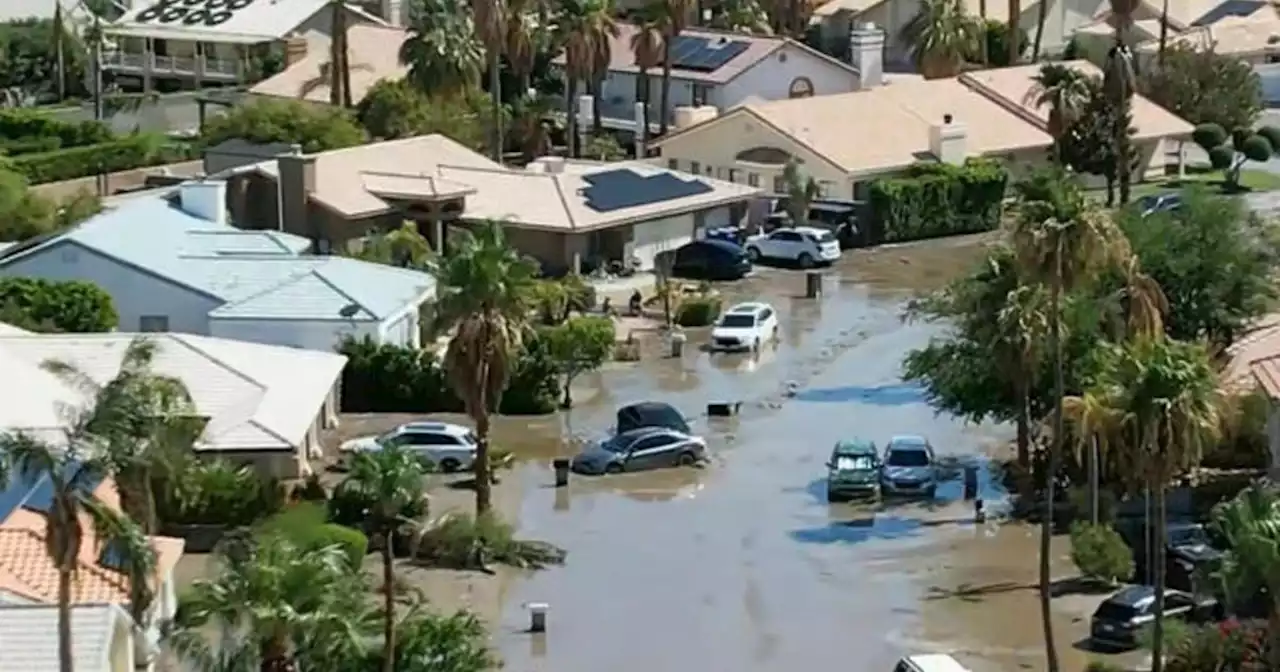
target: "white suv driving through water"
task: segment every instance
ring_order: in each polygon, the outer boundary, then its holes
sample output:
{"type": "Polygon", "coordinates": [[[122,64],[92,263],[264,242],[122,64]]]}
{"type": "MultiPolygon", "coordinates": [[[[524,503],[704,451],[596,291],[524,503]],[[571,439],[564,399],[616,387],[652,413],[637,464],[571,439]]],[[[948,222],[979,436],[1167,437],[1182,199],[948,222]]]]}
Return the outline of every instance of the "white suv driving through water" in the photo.
{"type": "Polygon", "coordinates": [[[835,236],[828,230],[812,227],[790,227],[777,229],[769,233],[748,238],[745,245],[748,255],[753,263],[765,259],[789,261],[797,264],[803,268],[809,268],[820,263],[830,264],[841,258],[841,249],[835,236]]]}

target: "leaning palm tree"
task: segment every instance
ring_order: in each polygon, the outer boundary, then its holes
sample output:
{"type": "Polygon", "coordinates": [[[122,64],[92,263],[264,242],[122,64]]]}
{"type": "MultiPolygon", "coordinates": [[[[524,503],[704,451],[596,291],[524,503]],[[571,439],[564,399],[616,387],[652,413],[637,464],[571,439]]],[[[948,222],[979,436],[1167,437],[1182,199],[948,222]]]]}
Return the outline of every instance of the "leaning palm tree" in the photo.
{"type": "Polygon", "coordinates": [[[421,91],[430,95],[453,96],[477,86],[485,65],[484,45],[477,39],[474,20],[464,4],[458,0],[414,0],[410,6],[408,35],[399,52],[399,60],[410,68],[406,79],[421,91]]]}
{"type": "Polygon", "coordinates": [[[1054,160],[1061,166],[1066,167],[1068,131],[1088,103],[1091,91],[1088,76],[1078,69],[1058,63],[1049,63],[1042,66],[1033,78],[1033,84],[1024,97],[1024,103],[1038,109],[1048,107],[1047,131],[1054,140],[1054,160]]]}
{"type": "Polygon", "coordinates": [[[1116,160],[1116,176],[1119,187],[1120,204],[1125,205],[1129,202],[1133,167],[1131,129],[1132,99],[1137,87],[1134,58],[1128,44],[1129,31],[1133,23],[1133,15],[1138,5],[1138,0],[1109,0],[1115,28],[1115,42],[1105,58],[1103,83],[1104,93],[1115,111],[1112,138],[1116,160]]]}
{"type": "Polygon", "coordinates": [[[1268,616],[1268,669],[1280,669],[1280,492],[1272,485],[1254,484],[1229,501],[1217,505],[1213,510],[1212,527],[1226,543],[1227,551],[1217,574],[1228,604],[1235,609],[1245,609],[1254,606],[1259,596],[1266,595],[1268,616]]]}
{"type": "Polygon", "coordinates": [[[415,457],[393,446],[388,446],[385,450],[364,452],[356,455],[348,475],[338,487],[340,491],[366,504],[366,528],[381,540],[384,645],[383,672],[393,672],[396,659],[396,584],[394,568],[394,553],[397,535],[409,521],[405,514],[426,501],[423,466],[415,457]]]}
{"type": "Polygon", "coordinates": [[[665,135],[669,127],[670,86],[672,63],[672,53],[676,40],[687,25],[687,20],[694,4],[691,0],[654,0],[656,4],[655,8],[662,34],[662,74],[660,102],[660,135],[665,135]]]}
{"type": "Polygon", "coordinates": [[[501,117],[501,71],[502,57],[508,40],[507,25],[507,8],[505,0],[476,0],[471,3],[477,37],[484,46],[489,76],[489,85],[488,92],[491,97],[493,106],[492,117],[492,157],[495,162],[501,163],[503,155],[504,141],[501,117]]]}
{"type": "Polygon", "coordinates": [[[984,35],[980,25],[967,11],[960,0],[924,0],[918,12],[901,28],[900,37],[903,42],[909,45],[918,69],[923,76],[930,79],[957,76],[968,55],[977,53],[984,35]]]}
{"type": "Polygon", "coordinates": [[[520,255],[506,242],[501,223],[489,222],[479,225],[474,233],[462,231],[447,257],[439,260],[432,270],[438,284],[437,319],[442,330],[453,331],[443,361],[449,379],[476,426],[477,456],[475,462],[476,516],[489,512],[491,504],[490,415],[497,406],[515,365],[528,317],[530,299],[538,269],[536,263],[520,255]]]}
{"type": "Polygon", "coordinates": [[[646,138],[650,131],[651,102],[652,98],[650,71],[661,63],[664,52],[664,43],[659,16],[655,13],[653,5],[648,5],[642,11],[632,36],[630,45],[638,71],[636,75],[636,100],[643,103],[643,133],[646,138]]]}
{"type": "MultiPolygon", "coordinates": [[[[1218,378],[1204,345],[1174,341],[1160,334],[1103,347],[1098,358],[1098,374],[1090,383],[1087,394],[1100,402],[1110,423],[1135,452],[1134,461],[1147,486],[1155,495],[1155,532],[1150,563],[1155,570],[1153,585],[1164,586],[1165,496],[1168,483],[1178,474],[1199,463],[1203,447],[1217,438],[1220,430],[1222,401],[1218,378]]],[[[1156,592],[1152,672],[1163,670],[1163,590],[1156,592]]]]}

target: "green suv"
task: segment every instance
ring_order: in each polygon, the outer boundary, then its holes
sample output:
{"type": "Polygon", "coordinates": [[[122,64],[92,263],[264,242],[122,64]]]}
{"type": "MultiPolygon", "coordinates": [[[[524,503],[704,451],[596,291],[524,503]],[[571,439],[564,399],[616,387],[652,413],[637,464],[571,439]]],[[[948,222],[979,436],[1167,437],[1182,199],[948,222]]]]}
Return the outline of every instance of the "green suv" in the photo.
{"type": "Polygon", "coordinates": [[[881,464],[874,442],[856,439],[840,441],[836,444],[826,465],[828,469],[827,488],[827,498],[829,502],[844,501],[857,498],[878,498],[880,494],[880,474],[881,464]]]}

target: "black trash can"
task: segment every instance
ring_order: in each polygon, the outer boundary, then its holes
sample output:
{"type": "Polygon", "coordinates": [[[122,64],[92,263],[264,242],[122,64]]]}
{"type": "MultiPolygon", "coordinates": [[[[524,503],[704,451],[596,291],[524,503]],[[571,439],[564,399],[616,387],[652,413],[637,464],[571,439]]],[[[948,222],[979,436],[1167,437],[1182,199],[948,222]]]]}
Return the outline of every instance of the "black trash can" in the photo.
{"type": "Polygon", "coordinates": [[[963,496],[965,500],[972,500],[976,498],[978,490],[978,466],[965,466],[963,474],[963,496]]]}
{"type": "Polygon", "coordinates": [[[566,487],[568,485],[570,472],[570,459],[566,458],[557,458],[553,460],[553,465],[555,476],[555,486],[558,488],[566,487]]]}

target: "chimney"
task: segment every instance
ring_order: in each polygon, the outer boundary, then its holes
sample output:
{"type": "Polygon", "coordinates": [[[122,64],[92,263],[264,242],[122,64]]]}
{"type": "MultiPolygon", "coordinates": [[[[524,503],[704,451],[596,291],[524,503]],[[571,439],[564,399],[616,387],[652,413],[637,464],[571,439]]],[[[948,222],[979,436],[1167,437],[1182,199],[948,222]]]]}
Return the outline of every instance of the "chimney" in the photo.
{"type": "Polygon", "coordinates": [[[934,124],[930,126],[930,152],[942,163],[960,165],[965,162],[967,155],[966,130],[963,124],[955,122],[951,114],[945,114],[941,124],[934,124]]]}
{"type": "Polygon", "coordinates": [[[199,179],[182,183],[179,188],[179,199],[181,209],[188,214],[219,225],[229,225],[227,213],[227,186],[224,180],[209,180],[199,179]]]}
{"type": "Polygon", "coordinates": [[[308,215],[309,196],[315,189],[315,157],[295,153],[278,156],[278,196],[280,208],[278,226],[279,230],[310,238],[317,243],[321,235],[314,228],[315,224],[308,215]]]}
{"type": "Polygon", "coordinates": [[[380,17],[390,25],[396,27],[402,27],[405,23],[405,9],[401,0],[380,0],[379,5],[379,11],[380,17]]]}
{"type": "Polygon", "coordinates": [[[850,63],[859,73],[859,90],[866,90],[883,85],[883,68],[885,32],[873,23],[854,24],[850,34],[850,63]]]}
{"type": "Polygon", "coordinates": [[[284,67],[287,68],[297,63],[306,57],[308,50],[308,43],[305,37],[297,36],[293,36],[285,39],[285,48],[284,67]]]}

